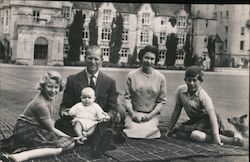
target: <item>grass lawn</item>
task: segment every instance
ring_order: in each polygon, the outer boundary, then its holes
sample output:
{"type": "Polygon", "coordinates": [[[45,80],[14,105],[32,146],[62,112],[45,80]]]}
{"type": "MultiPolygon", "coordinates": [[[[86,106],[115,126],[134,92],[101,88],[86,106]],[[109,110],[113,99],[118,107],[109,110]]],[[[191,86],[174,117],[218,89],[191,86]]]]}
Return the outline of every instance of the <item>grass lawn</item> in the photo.
{"type": "MultiPolygon", "coordinates": [[[[61,73],[64,79],[71,74],[77,73],[82,70],[82,67],[43,67],[21,66],[6,65],[0,64],[0,122],[9,121],[15,122],[18,116],[26,105],[37,92],[34,88],[37,82],[45,71],[51,70],[55,70],[61,73]]],[[[240,115],[244,113],[249,114],[249,76],[245,74],[226,74],[218,72],[205,72],[203,87],[212,98],[217,111],[221,116],[227,128],[231,126],[227,124],[226,118],[230,116],[240,115]]],[[[184,71],[165,71],[160,71],[164,74],[167,80],[167,95],[168,101],[161,120],[161,124],[163,124],[170,120],[170,116],[173,110],[175,90],[179,84],[184,84],[184,71]]],[[[125,86],[126,78],[129,69],[114,69],[104,68],[101,70],[116,80],[117,88],[119,91],[123,91],[125,86]]],[[[61,93],[55,97],[57,102],[55,106],[57,112],[63,94],[61,93]]],[[[183,111],[178,122],[181,122],[188,119],[183,111]]],[[[58,118],[58,114],[56,113],[56,117],[58,118]]]]}
{"type": "MultiPolygon", "coordinates": [[[[61,73],[64,79],[71,74],[75,74],[83,69],[82,67],[48,67],[26,66],[21,66],[0,64],[0,123],[9,122],[15,122],[18,116],[23,110],[27,103],[34,97],[37,92],[34,88],[43,73],[49,70],[55,70],[61,73]]],[[[216,110],[222,118],[223,122],[228,129],[233,128],[227,122],[227,117],[245,114],[249,114],[249,75],[245,74],[213,72],[205,72],[203,87],[206,90],[213,100],[216,110]]],[[[160,71],[164,74],[167,80],[167,96],[168,100],[167,105],[161,117],[161,125],[165,125],[170,119],[171,114],[173,110],[175,90],[179,84],[184,84],[184,71],[165,71],[160,71]]],[[[132,69],[116,69],[104,68],[101,70],[116,80],[117,90],[122,91],[124,90],[127,72],[132,69]]],[[[203,162],[220,161],[225,162],[244,161],[248,161],[249,156],[226,156],[224,157],[196,157],[189,159],[189,161],[198,162],[203,162]]],[[[62,92],[56,98],[55,112],[57,112],[62,98],[62,92]]],[[[181,122],[188,119],[185,113],[183,111],[178,122],[181,122]]],[[[177,159],[170,162],[182,162],[187,161],[184,159],[177,159]]],[[[56,118],[59,118],[58,113],[56,113],[56,118]]]]}

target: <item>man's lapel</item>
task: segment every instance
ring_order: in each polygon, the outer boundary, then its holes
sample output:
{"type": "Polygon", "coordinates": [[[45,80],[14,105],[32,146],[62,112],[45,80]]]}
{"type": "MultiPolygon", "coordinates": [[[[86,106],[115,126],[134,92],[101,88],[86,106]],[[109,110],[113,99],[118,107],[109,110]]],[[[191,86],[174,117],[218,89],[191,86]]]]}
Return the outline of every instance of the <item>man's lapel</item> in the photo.
{"type": "Polygon", "coordinates": [[[80,86],[82,89],[88,86],[88,80],[86,70],[84,69],[79,75],[78,79],[79,81],[80,86]]]}
{"type": "Polygon", "coordinates": [[[103,75],[102,72],[99,72],[98,78],[97,79],[96,88],[95,92],[97,97],[98,97],[98,95],[102,94],[103,88],[105,85],[105,80],[103,75]]]}

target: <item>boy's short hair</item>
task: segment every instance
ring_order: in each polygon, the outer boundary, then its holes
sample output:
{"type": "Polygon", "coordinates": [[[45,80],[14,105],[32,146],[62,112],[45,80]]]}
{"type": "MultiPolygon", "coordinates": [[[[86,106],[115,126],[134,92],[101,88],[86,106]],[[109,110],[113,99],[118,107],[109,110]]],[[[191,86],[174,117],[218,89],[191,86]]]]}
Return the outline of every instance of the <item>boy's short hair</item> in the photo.
{"type": "Polygon", "coordinates": [[[83,88],[81,92],[81,94],[88,94],[94,96],[95,96],[95,91],[90,87],[85,87],[87,88],[83,88]]]}
{"type": "Polygon", "coordinates": [[[202,70],[199,66],[195,65],[191,66],[186,69],[185,76],[185,81],[187,77],[196,77],[197,75],[198,80],[201,82],[203,82],[203,78],[204,74],[202,70]]]}

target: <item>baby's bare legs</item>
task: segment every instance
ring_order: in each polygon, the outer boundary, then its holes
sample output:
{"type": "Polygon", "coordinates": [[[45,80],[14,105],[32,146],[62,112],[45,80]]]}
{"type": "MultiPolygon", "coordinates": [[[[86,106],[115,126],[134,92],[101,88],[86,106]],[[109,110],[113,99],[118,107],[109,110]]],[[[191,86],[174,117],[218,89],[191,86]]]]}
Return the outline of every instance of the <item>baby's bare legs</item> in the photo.
{"type": "Polygon", "coordinates": [[[83,143],[86,139],[86,137],[84,133],[82,132],[84,132],[82,124],[78,121],[76,121],[74,127],[75,132],[78,137],[83,137],[81,139],[77,141],[79,144],[83,144],[83,143]]]}
{"type": "Polygon", "coordinates": [[[76,121],[74,125],[74,129],[77,136],[82,136],[82,131],[83,129],[82,124],[78,121],[76,121]]]}
{"type": "Polygon", "coordinates": [[[96,126],[94,126],[89,129],[90,130],[85,131],[86,133],[86,137],[92,134],[93,134],[94,131],[96,126]]]}

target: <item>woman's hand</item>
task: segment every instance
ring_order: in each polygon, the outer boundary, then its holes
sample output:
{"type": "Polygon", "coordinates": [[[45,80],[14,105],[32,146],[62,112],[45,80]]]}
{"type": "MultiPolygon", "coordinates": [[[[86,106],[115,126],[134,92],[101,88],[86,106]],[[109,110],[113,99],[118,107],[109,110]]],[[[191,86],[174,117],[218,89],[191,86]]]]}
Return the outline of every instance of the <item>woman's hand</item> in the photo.
{"type": "Polygon", "coordinates": [[[141,121],[139,117],[140,116],[132,115],[131,114],[132,121],[137,122],[135,123],[140,123],[141,121]]]}
{"type": "Polygon", "coordinates": [[[146,122],[152,119],[152,116],[149,114],[147,114],[141,117],[141,122],[146,122]]]}

